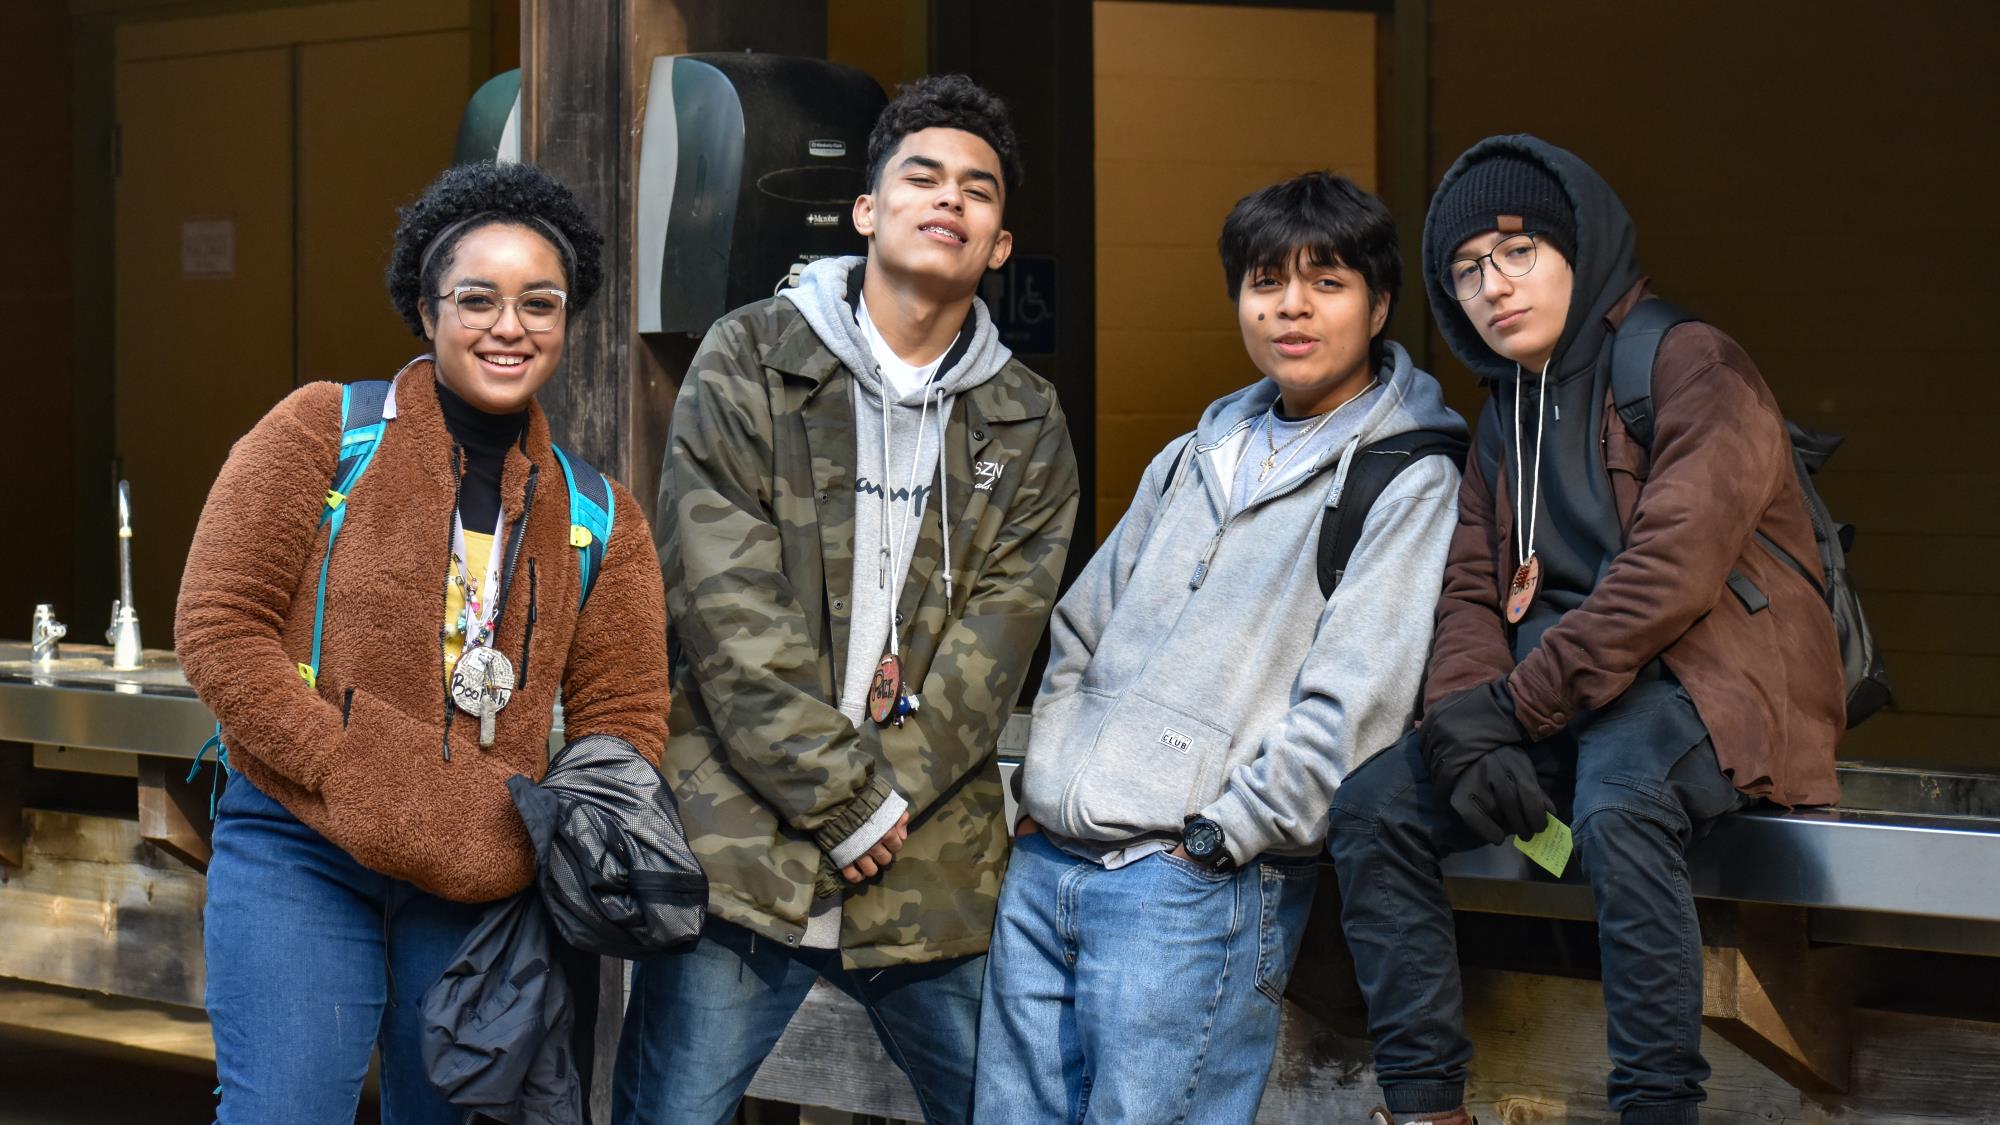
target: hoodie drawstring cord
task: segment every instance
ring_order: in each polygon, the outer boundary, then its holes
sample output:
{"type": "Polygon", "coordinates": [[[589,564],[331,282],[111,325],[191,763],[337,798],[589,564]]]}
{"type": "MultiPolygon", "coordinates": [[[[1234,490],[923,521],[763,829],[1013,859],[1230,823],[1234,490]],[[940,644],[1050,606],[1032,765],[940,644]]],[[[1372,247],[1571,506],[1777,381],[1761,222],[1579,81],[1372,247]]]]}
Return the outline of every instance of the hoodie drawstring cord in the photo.
{"type": "Polygon", "coordinates": [[[1358,431],[1345,445],[1337,467],[1333,482],[1328,506],[1337,508],[1342,500],[1346,480],[1353,460],[1361,445],[1361,435],[1358,431]]]}
{"type": "MultiPolygon", "coordinates": [[[[880,394],[879,401],[882,426],[882,480],[880,484],[880,517],[878,523],[879,552],[878,575],[878,588],[886,589],[891,554],[887,529],[890,515],[889,463],[891,446],[888,390],[885,385],[880,394]]],[[[878,365],[875,369],[878,379],[882,376],[878,365]]]]}
{"type": "MultiPolygon", "coordinates": [[[[941,418],[944,390],[942,386],[927,386],[923,395],[910,468],[906,507],[899,523],[894,545],[894,557],[903,559],[908,537],[910,516],[918,501],[919,469],[922,460],[921,432],[931,415],[930,410],[933,388],[937,394],[941,418]]],[[[891,405],[885,388],[881,401],[884,424],[884,464],[882,538],[882,563],[885,587],[890,555],[887,527],[889,507],[889,413],[891,405]]],[[[889,651],[891,655],[899,655],[899,632],[894,619],[894,607],[892,603],[889,636],[889,651]]],[[[946,545],[947,597],[949,602],[949,550],[947,525],[946,545]]],[[[943,451],[942,431],[940,427],[939,460],[942,464],[943,451]]]]}
{"type": "MultiPolygon", "coordinates": [[[[939,472],[940,528],[943,550],[944,588],[947,613],[949,613],[953,595],[952,565],[950,539],[951,532],[948,511],[948,501],[949,483],[947,474],[939,472]]],[[[942,467],[946,446],[946,420],[943,402],[945,391],[939,384],[935,387],[938,398],[938,410],[934,416],[937,429],[939,463],[942,467]]]]}

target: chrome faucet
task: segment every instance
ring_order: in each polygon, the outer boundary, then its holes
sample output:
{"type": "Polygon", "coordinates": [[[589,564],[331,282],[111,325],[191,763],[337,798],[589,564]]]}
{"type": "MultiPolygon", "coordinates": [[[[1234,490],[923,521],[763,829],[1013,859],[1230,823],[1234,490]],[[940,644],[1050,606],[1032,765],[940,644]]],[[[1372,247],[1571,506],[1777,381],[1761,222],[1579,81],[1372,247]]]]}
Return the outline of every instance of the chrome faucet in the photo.
{"type": "Polygon", "coordinates": [[[31,632],[31,660],[37,668],[46,669],[60,658],[58,642],[66,635],[66,627],[55,619],[53,604],[36,605],[31,632]]]}
{"type": "Polygon", "coordinates": [[[121,479],[118,484],[118,529],[121,597],[114,602],[110,627],[105,636],[113,649],[112,668],[116,670],[137,670],[143,666],[143,654],[136,612],[133,607],[131,541],[132,537],[130,492],[129,481],[121,479]]]}

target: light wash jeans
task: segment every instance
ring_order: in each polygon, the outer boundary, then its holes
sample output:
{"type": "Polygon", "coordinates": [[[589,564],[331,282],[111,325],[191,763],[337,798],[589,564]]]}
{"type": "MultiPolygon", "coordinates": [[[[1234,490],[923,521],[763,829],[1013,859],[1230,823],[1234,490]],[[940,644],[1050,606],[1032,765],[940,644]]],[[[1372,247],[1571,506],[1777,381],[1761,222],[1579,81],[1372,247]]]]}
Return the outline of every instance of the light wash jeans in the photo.
{"type": "Polygon", "coordinates": [[[694,948],[638,962],[617,1056],[612,1120],[617,1125],[721,1125],[732,1120],[744,1092],[816,980],[822,977],[865,1006],[884,1050],[912,1082],[927,1125],[962,1125],[970,1119],[974,1046],[985,957],[980,955],[878,969],[844,969],[838,949],[793,949],[731,924],[711,918],[694,948]]]}
{"type": "Polygon", "coordinates": [[[205,907],[206,1005],[212,1027],[222,1096],[216,1120],[227,1125],[352,1125],[372,1052],[381,1051],[381,1114],[385,1125],[461,1125],[466,1111],[452,1107],[429,1083],[420,1054],[420,1001],[488,907],[451,902],[370,870],[296,818],[242,775],[232,773],[218,805],[205,907]]]}
{"type": "Polygon", "coordinates": [[[980,1028],[974,1119],[1007,1125],[1058,1122],[1228,1125],[1253,1121],[1272,1062],[1279,1025],[1279,1001],[1299,948],[1317,878],[1313,860],[1262,862],[1223,874],[1163,852],[1114,871],[1062,851],[1038,833],[1017,840],[1002,892],[989,959],[980,1028]]]}

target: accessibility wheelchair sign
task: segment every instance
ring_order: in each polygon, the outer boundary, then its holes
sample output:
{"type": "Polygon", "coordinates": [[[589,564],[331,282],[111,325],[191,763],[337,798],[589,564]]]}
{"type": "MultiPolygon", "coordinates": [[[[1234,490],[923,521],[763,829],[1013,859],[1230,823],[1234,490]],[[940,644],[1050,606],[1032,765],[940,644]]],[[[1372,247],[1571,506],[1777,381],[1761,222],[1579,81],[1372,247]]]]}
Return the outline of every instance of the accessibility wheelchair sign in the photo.
{"type": "Polygon", "coordinates": [[[1052,356],[1056,351],[1055,311],[1056,263],[1053,256],[1015,255],[999,270],[989,272],[981,282],[980,295],[993,318],[1002,343],[1018,355],[1052,356]]]}

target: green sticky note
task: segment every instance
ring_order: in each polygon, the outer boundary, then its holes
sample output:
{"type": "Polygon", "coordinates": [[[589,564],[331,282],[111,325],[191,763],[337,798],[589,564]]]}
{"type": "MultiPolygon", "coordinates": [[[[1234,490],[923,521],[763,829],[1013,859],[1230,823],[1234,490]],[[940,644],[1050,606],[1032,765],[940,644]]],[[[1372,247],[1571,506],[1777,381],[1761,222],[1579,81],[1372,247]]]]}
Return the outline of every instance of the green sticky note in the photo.
{"type": "Polygon", "coordinates": [[[1565,869],[1572,853],[1573,845],[1571,829],[1551,813],[1542,831],[1528,839],[1514,838],[1514,846],[1537,864],[1559,878],[1565,869]]]}

